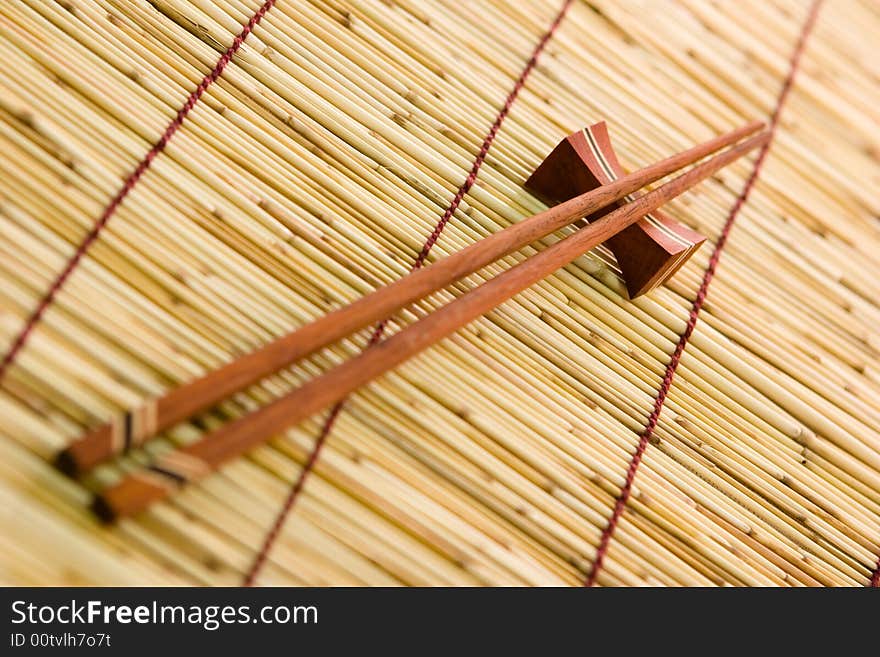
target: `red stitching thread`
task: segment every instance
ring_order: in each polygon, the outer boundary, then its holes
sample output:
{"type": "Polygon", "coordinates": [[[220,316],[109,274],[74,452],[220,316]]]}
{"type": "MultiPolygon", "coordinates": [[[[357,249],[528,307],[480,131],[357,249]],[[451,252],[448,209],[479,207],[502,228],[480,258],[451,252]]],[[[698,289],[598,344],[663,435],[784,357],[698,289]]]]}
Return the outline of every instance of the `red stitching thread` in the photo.
{"type": "Polygon", "coordinates": [[[230,46],[220,58],[215,66],[202,80],[198,86],[189,96],[158,140],[151,148],[128,177],[76,250],[61,272],[55,279],[25,324],[0,363],[0,382],[46,311],[53,302],[60,289],[73,272],[87,251],[126,197],[132,190],[157,156],[164,150],[168,143],[183,123],[186,117],[212,83],[217,80],[247,37],[270,9],[274,6],[277,0],[267,0],[251,18],[230,46]]]}
{"type": "MultiPolygon", "coordinates": [[[[425,242],[410,271],[418,270],[425,262],[429,254],[464,197],[475,183],[479,171],[500,128],[543,50],[558,28],[573,0],[566,0],[548,29],[538,43],[517,80],[484,140],[465,181],[459,188],[448,207],[425,242]]],[[[243,582],[243,586],[252,586],[256,576],[262,567],[286,519],[293,507],[313,466],[345,403],[345,399],[332,408],[322,428],[306,463],[284,502],[255,559],[243,582]]],[[[388,320],[384,320],[375,327],[366,348],[370,348],[382,339],[388,320]]]]}
{"type": "Polygon", "coordinates": [[[710,284],[734,223],[752,188],[757,179],[775,133],[782,108],[793,82],[807,38],[816,20],[821,0],[815,0],[800,35],[790,61],[790,69],[781,89],[769,123],[771,139],[761,148],[750,175],[730,211],[710,259],[697,295],[691,309],[686,327],[678,342],[665,371],[651,414],[627,469],[625,483],[616,501],[609,521],[601,536],[595,559],[584,583],[588,588],[594,585],[608,551],[613,534],[627,504],[638,468],[651,437],[657,425],[665,400],[670,389],[681,357],[694,330],[710,284]]]}

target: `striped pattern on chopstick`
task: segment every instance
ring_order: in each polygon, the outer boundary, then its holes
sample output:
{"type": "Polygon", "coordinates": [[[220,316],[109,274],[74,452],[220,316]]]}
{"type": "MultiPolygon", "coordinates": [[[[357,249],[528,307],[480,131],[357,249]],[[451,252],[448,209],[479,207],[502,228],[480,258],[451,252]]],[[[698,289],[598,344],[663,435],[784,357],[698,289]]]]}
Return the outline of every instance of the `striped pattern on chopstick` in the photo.
{"type": "Polygon", "coordinates": [[[146,438],[154,435],[158,428],[158,404],[153,400],[149,400],[133,411],[127,411],[120,420],[113,421],[109,428],[109,446],[112,453],[124,453],[146,438]]]}

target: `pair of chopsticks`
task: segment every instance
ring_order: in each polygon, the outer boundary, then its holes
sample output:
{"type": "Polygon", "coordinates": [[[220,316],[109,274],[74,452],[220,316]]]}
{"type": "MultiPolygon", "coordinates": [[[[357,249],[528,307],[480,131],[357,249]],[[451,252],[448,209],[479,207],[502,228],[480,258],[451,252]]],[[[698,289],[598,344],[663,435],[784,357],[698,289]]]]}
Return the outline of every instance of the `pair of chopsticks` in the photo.
{"type": "Polygon", "coordinates": [[[186,483],[208,474],[227,461],[266,441],[269,437],[336,402],[539,281],[768,140],[766,131],[736,144],[764,127],[761,122],[753,122],[739,129],[696,146],[549,209],[482,240],[461,251],[409,275],[272,342],[85,435],[58,455],[59,468],[76,475],[209,407],[265,377],[365,327],[382,320],[410,304],[555,231],[597,211],[648,185],[725,147],[735,145],[662,186],[614,210],[453,301],[354,358],[324,373],[253,413],[233,421],[186,446],[156,458],[152,464],[133,473],[95,498],[94,510],[106,520],[138,512],[186,483]]]}

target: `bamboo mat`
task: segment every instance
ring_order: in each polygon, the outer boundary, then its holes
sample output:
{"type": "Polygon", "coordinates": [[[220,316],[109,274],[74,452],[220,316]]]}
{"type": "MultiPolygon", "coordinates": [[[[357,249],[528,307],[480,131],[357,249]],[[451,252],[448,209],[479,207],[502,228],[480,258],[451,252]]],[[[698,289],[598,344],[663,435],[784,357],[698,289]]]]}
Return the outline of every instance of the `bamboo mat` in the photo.
{"type": "MultiPolygon", "coordinates": [[[[826,2],[806,34],[810,4],[796,0],[531,2],[406,0],[357,2],[278,0],[264,15],[125,196],[29,332],[0,383],[0,583],[30,585],[239,584],[252,572],[256,585],[624,585],[868,585],[880,554],[880,67],[876,55],[880,10],[871,0],[826,2]],[[454,208],[427,260],[436,259],[543,208],[521,184],[562,136],[604,118],[624,165],[633,169],[775,111],[800,38],[804,47],[771,149],[733,226],[704,304],[694,307],[725,221],[753,170],[754,158],[739,162],[664,209],[711,239],[665,287],[629,302],[607,251],[593,252],[357,394],[342,409],[262,563],[253,565],[327,418],[312,419],[147,512],[108,529],[86,510],[91,495],[145,458],[139,453],[103,467],[81,482],[68,481],[48,464],[55,452],[114,412],[166,391],[406,273],[445,212],[454,208]],[[451,206],[473,170],[475,183],[451,206]],[[668,364],[682,342],[681,362],[668,364]]],[[[0,4],[0,349],[8,354],[33,312],[129,177],[262,3],[255,0],[25,0],[0,4]]],[[[365,348],[368,331],[164,434],[149,450],[188,442],[365,348]]],[[[529,254],[530,249],[393,318],[388,334],[529,254]]]]}

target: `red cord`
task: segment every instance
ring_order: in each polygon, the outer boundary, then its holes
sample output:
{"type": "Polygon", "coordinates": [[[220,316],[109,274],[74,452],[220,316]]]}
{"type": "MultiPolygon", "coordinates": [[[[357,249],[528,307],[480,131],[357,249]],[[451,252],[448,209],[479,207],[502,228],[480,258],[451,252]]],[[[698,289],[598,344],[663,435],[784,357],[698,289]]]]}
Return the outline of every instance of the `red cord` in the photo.
{"type": "Polygon", "coordinates": [[[170,140],[182,125],[185,119],[204,93],[220,76],[247,37],[270,9],[274,6],[277,0],[267,0],[251,18],[227,50],[222,55],[214,67],[202,80],[198,86],[189,96],[174,118],[168,125],[159,139],[150,149],[131,174],[127,177],[122,186],[77,248],[73,255],[55,279],[33,312],[27,320],[0,363],[0,381],[1,381],[48,308],[53,303],[58,292],[77,267],[82,258],[127,196],[137,184],[143,175],[150,167],[153,161],[165,148],[170,140]]]}
{"type": "MultiPolygon", "coordinates": [[[[555,19],[538,43],[490,128],[473,163],[467,178],[459,188],[448,207],[425,242],[410,271],[414,271],[423,266],[431,250],[466,195],[475,183],[479,171],[500,128],[543,50],[558,28],[573,0],[565,0],[555,19]]],[[[318,459],[319,454],[337,419],[346,401],[344,400],[333,407],[325,421],[306,463],[284,502],[264,540],[263,544],[243,582],[243,586],[251,586],[264,563],[287,517],[293,508],[307,478],[318,459]]],[[[387,320],[376,325],[366,348],[372,347],[383,338],[387,320]]]]}
{"type": "Polygon", "coordinates": [[[686,328],[679,340],[668,364],[654,403],[653,409],[628,467],[624,485],[616,500],[611,516],[601,536],[595,559],[585,581],[585,586],[590,587],[594,585],[607,555],[611,540],[629,498],[636,474],[648,444],[656,428],[666,398],[670,389],[682,355],[694,330],[721,255],[738,214],[745,203],[757,179],[773,139],[784,103],[792,86],[808,36],[816,20],[821,0],[815,0],[800,35],[790,61],[790,69],[781,89],[769,123],[771,138],[761,149],[748,179],[730,210],[722,231],[711,256],[700,287],[692,306],[686,328]]]}

